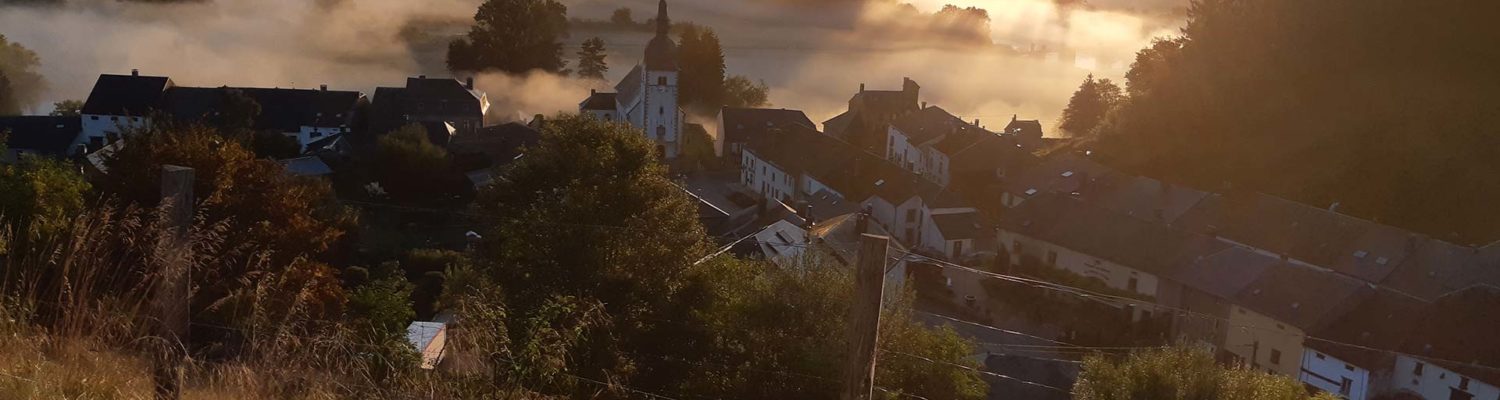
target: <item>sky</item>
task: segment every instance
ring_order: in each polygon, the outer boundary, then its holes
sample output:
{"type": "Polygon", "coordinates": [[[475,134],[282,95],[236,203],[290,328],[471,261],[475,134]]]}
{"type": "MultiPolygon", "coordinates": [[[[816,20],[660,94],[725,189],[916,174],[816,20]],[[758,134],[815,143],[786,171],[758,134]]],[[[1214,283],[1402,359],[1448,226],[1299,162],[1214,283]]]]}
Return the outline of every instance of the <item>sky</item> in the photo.
{"type": "MultiPolygon", "coordinates": [[[[930,35],[925,22],[897,16],[883,6],[834,14],[800,12],[759,0],[670,0],[673,21],[690,21],[713,27],[723,40],[729,72],[765,81],[770,87],[773,107],[803,109],[817,122],[836,115],[863,82],[873,89],[898,89],[903,76],[913,78],[923,85],[923,99],[970,120],[979,119],[1001,125],[1011,116],[1041,120],[1051,127],[1074,88],[1089,74],[1119,79],[1136,51],[1155,37],[1172,34],[1182,23],[1159,8],[1144,10],[1122,8],[1060,9],[1049,0],[952,0],[961,5],[977,5],[990,10],[993,46],[954,46],[930,35]],[[1019,56],[1008,49],[1032,51],[1033,55],[1019,56]]],[[[319,87],[372,93],[375,86],[400,85],[404,77],[418,74],[444,76],[443,53],[447,39],[465,30],[480,0],[216,0],[204,3],[159,5],[100,0],[73,0],[63,8],[0,8],[0,33],[38,52],[51,87],[44,100],[84,99],[99,73],[127,73],[134,67],[149,75],[165,75],[184,85],[210,86],[319,87]]],[[[601,35],[609,49],[610,82],[598,82],[538,73],[521,76],[483,75],[476,83],[490,94],[498,121],[573,110],[590,88],[607,89],[637,61],[649,35],[612,32],[577,32],[564,42],[573,50],[586,36],[601,35]]],[[[617,7],[630,7],[642,21],[655,13],[655,0],[564,0],[572,17],[603,18],[617,7]]],[[[916,0],[920,9],[937,9],[939,0],[916,0]]],[[[1128,0],[1128,5],[1178,0],[1128,0]]],[[[33,112],[46,112],[51,106],[40,106],[33,112]]]]}

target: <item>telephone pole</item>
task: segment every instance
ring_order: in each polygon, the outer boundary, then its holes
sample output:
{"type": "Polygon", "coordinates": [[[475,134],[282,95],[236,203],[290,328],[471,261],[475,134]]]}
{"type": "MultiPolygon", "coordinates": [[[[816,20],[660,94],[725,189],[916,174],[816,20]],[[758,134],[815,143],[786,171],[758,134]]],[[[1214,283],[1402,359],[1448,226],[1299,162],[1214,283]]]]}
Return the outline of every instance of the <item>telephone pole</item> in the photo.
{"type": "Polygon", "coordinates": [[[842,400],[867,400],[872,398],[880,314],[884,285],[885,269],[889,237],[861,233],[860,246],[854,278],[855,284],[850,313],[850,327],[848,335],[849,347],[844,373],[844,385],[842,400]]]}

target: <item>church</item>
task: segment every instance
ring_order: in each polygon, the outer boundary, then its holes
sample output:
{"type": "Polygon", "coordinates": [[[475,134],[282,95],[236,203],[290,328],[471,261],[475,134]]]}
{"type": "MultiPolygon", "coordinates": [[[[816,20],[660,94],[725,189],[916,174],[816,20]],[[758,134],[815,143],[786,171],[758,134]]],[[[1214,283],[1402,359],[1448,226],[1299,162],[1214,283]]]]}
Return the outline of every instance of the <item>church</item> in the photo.
{"type": "Polygon", "coordinates": [[[580,113],[611,121],[623,121],[641,130],[656,143],[659,154],[666,159],[675,159],[681,152],[683,122],[685,115],[678,106],[678,80],[677,47],[669,35],[670,27],[665,0],[661,0],[656,20],[657,30],[655,37],[647,45],[643,61],[634,67],[615,87],[614,93],[592,91],[590,96],[580,103],[580,113]]]}

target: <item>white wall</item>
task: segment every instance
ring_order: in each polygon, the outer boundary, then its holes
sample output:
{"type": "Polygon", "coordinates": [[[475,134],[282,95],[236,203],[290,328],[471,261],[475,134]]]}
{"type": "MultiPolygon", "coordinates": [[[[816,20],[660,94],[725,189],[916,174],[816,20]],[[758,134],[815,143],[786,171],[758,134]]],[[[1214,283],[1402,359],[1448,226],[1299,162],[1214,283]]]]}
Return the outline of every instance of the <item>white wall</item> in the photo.
{"type": "Polygon", "coordinates": [[[842,194],[813,177],[803,173],[801,187],[802,194],[810,196],[819,192],[819,191],[826,190],[842,198],[842,194]]]}
{"type": "Polygon", "coordinates": [[[921,161],[921,151],[909,142],[909,137],[893,126],[889,126],[887,135],[888,149],[887,154],[887,158],[904,168],[914,172],[918,172],[918,166],[921,161]]]}
{"type": "Polygon", "coordinates": [[[795,197],[795,180],[781,169],[759,157],[752,151],[747,149],[742,155],[741,174],[741,182],[754,191],[761,194],[766,198],[785,201],[795,197]]]}
{"type": "Polygon", "coordinates": [[[637,126],[644,130],[647,136],[663,148],[665,157],[669,159],[676,158],[680,151],[682,120],[681,112],[678,107],[677,71],[658,71],[646,70],[642,72],[643,98],[641,110],[643,117],[642,124],[637,126]],[[659,84],[665,78],[665,85],[659,84]]]}
{"type": "MultiPolygon", "coordinates": [[[[1448,399],[1454,389],[1458,389],[1465,377],[1452,371],[1440,367],[1408,356],[1397,356],[1394,369],[1392,389],[1402,389],[1414,392],[1427,399],[1448,399]],[[1422,364],[1422,372],[1419,376],[1414,372],[1418,363],[1422,364]]],[[[1469,378],[1467,389],[1462,391],[1472,394],[1474,400],[1488,400],[1500,398],[1500,389],[1493,385],[1469,378]]]]}
{"type": "MultiPolygon", "coordinates": [[[[86,114],[81,116],[82,124],[82,132],[75,140],[70,150],[90,143],[92,138],[99,138],[107,144],[109,136],[118,137],[120,133],[128,130],[144,128],[150,125],[150,118],[135,116],[117,116],[86,114]]],[[[99,146],[91,146],[90,151],[97,150],[99,146]]]]}
{"type": "Polygon", "coordinates": [[[325,139],[330,136],[347,132],[348,128],[334,127],[322,127],[302,126],[297,133],[287,133],[286,135],[296,138],[303,151],[305,151],[308,144],[316,141],[325,139]]]}
{"type": "Polygon", "coordinates": [[[1368,400],[1370,392],[1370,375],[1368,370],[1348,363],[1333,356],[1319,352],[1313,349],[1306,349],[1303,355],[1301,381],[1325,391],[1340,395],[1351,400],[1368,400]],[[1350,382],[1347,392],[1345,392],[1342,383],[1346,379],[1350,382]]]}
{"type": "Polygon", "coordinates": [[[1001,230],[997,236],[998,244],[1009,251],[1012,263],[1019,263],[1023,254],[1032,256],[1044,264],[1048,263],[1049,254],[1055,254],[1055,262],[1051,265],[1081,276],[1098,279],[1111,288],[1126,290],[1132,290],[1130,281],[1134,278],[1135,283],[1133,291],[1140,294],[1154,297],[1158,295],[1159,279],[1155,275],[1109,261],[1011,231],[1001,230]],[[1021,242],[1022,252],[1017,252],[1015,246],[1016,242],[1021,242]]]}

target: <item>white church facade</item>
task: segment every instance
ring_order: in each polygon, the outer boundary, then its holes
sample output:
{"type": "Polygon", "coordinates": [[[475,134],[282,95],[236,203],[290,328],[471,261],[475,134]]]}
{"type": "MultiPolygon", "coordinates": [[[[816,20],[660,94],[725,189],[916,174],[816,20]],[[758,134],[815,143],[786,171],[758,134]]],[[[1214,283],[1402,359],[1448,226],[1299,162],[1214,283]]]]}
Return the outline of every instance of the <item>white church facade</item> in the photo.
{"type": "Polygon", "coordinates": [[[683,122],[685,114],[678,106],[678,77],[677,50],[676,45],[669,36],[670,24],[667,13],[665,0],[660,0],[657,20],[657,32],[646,48],[645,58],[628,73],[615,87],[615,93],[594,92],[580,104],[580,113],[611,121],[623,121],[643,131],[645,135],[656,143],[659,154],[666,159],[675,159],[681,152],[683,122]]]}

